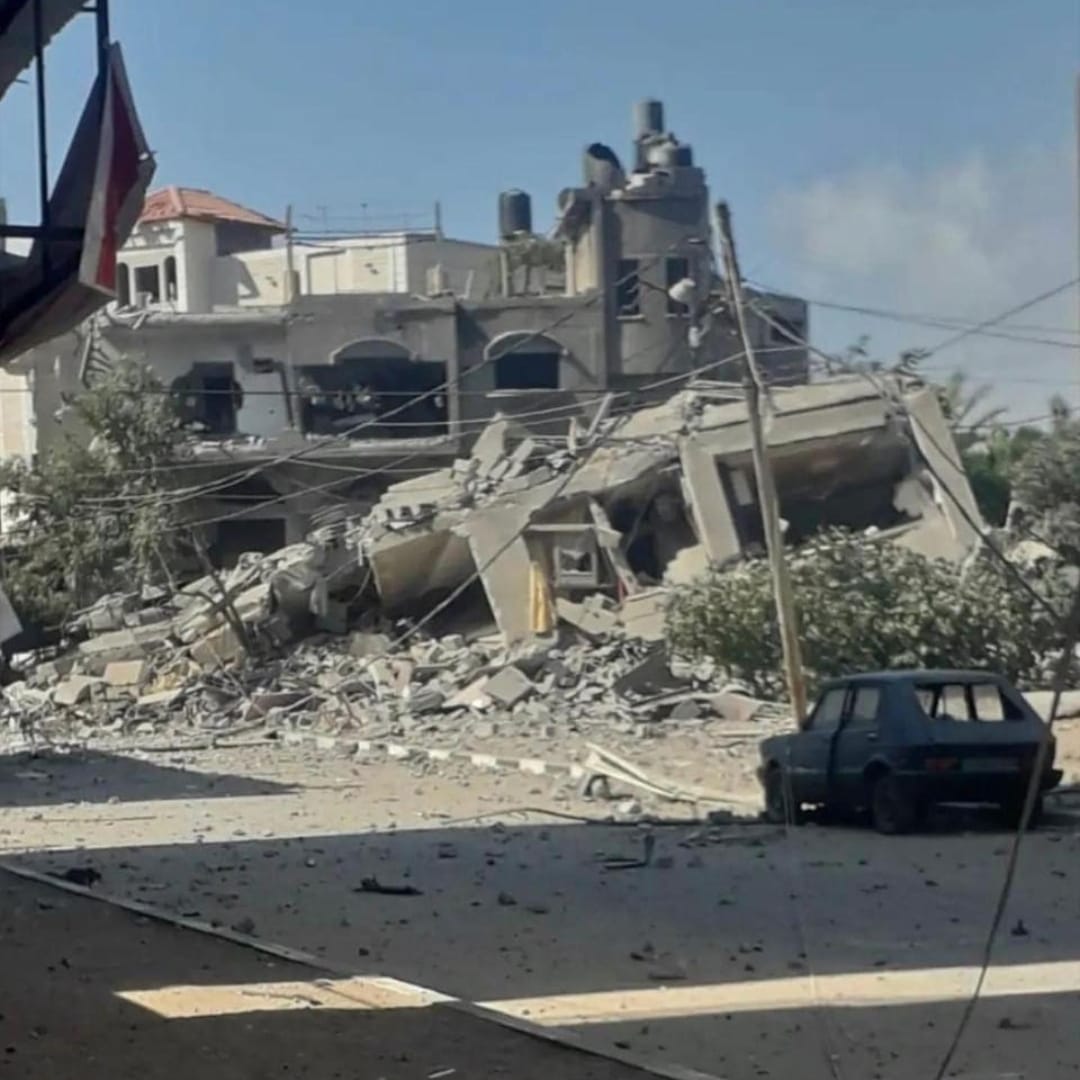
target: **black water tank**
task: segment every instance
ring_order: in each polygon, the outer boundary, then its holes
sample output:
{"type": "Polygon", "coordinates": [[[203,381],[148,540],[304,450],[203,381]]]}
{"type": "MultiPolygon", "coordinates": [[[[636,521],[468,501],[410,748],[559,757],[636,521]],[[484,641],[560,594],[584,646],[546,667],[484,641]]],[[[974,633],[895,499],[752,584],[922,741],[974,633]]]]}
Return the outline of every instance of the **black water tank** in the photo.
{"type": "Polygon", "coordinates": [[[662,134],[664,130],[664,108],[662,102],[652,99],[647,99],[634,104],[634,120],[635,138],[640,139],[648,136],[662,134]]]}
{"type": "Polygon", "coordinates": [[[502,239],[509,239],[518,234],[532,234],[532,224],[531,199],[529,194],[519,189],[513,189],[499,194],[499,232],[502,239]]]}

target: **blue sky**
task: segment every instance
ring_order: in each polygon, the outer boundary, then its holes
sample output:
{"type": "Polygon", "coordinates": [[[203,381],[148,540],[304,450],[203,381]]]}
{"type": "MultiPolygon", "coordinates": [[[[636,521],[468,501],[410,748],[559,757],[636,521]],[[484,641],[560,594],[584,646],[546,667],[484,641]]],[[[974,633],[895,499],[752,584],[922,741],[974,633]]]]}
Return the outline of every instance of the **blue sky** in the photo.
{"type": "MultiPolygon", "coordinates": [[[[183,0],[113,0],[115,36],[122,41],[145,128],[158,157],[158,182],[206,187],[269,213],[282,214],[286,203],[335,223],[388,214],[423,213],[439,199],[450,235],[492,240],[497,191],[516,185],[532,192],[537,225],[549,225],[558,189],[579,182],[581,147],[599,139],[628,154],[631,104],[644,95],[665,100],[670,128],[693,145],[714,192],[731,202],[746,275],[829,301],[974,319],[986,316],[1077,274],[1074,83],[1080,63],[1080,5],[1072,0],[687,0],[676,2],[548,0],[544,5],[474,0],[367,3],[356,0],[183,0]]],[[[1048,392],[1068,385],[1080,401],[1080,352],[988,338],[965,342],[936,359],[993,380],[1013,408],[1037,410],[1048,392]]],[[[33,213],[31,88],[15,87],[0,106],[0,188],[17,220],[33,213]]],[[[90,17],[68,30],[50,51],[52,139],[58,158],[90,78],[90,17]]],[[[869,333],[875,353],[937,342],[946,332],[815,309],[815,338],[831,350],[869,333]]],[[[1018,324],[1076,330],[1076,293],[1027,312],[1018,324]]]]}

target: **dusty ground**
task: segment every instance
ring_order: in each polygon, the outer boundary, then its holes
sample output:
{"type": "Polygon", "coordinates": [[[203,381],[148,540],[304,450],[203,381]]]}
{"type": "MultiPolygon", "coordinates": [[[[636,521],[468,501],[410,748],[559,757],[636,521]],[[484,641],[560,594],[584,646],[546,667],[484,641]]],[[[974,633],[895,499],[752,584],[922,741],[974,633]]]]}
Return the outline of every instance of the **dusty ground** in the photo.
{"type": "MultiPolygon", "coordinates": [[[[726,1077],[932,1077],[970,988],[1010,840],[979,816],[941,817],[928,835],[889,840],[858,828],[804,828],[787,838],[765,826],[643,828],[579,823],[519,807],[595,816],[611,807],[583,800],[564,781],[443,766],[439,771],[277,747],[132,759],[110,756],[6,761],[0,768],[0,848],[42,870],[91,864],[104,875],[99,887],[305,949],[361,973],[395,976],[545,1022],[573,1027],[598,1045],[615,1045],[726,1077]],[[657,838],[648,867],[615,869],[605,859],[643,854],[646,831],[657,838]],[[358,890],[372,876],[384,885],[411,885],[421,895],[385,896],[358,890]]],[[[1069,1023],[1080,997],[1080,903],[1076,869],[1080,838],[1072,818],[1029,839],[988,989],[957,1060],[958,1076],[1058,1077],[1080,1071],[1080,1037],[1069,1023]]],[[[689,759],[677,740],[646,740],[636,759],[669,776],[745,778],[749,759],[722,754],[689,759]]],[[[1059,734],[1066,767],[1080,767],[1078,729],[1064,725],[1059,734]]]]}
{"type": "Polygon", "coordinates": [[[326,980],[327,972],[273,958],[208,936],[181,930],[45,886],[0,874],[0,1001],[0,1076],[31,1080],[108,1077],[112,1080],[174,1080],[195,1076],[216,1080],[269,1080],[273,1077],[408,1080],[418,1077],[474,1078],[509,1077],[545,1080],[553,1075],[574,1080],[646,1080],[646,1072],[541,1041],[437,1003],[429,1005],[407,991],[359,980],[326,980]]]}

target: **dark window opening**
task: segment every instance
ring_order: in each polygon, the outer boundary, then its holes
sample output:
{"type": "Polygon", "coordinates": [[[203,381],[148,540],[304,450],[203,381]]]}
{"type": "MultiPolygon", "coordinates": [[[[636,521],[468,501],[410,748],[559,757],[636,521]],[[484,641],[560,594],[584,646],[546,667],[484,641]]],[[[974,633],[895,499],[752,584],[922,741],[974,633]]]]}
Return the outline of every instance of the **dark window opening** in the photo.
{"type": "Polygon", "coordinates": [[[690,305],[674,300],[670,294],[671,288],[680,282],[691,277],[689,259],[682,257],[669,257],[666,261],[666,286],[669,291],[667,298],[667,314],[675,316],[685,316],[690,314],[690,305]]]}
{"type": "Polygon", "coordinates": [[[668,566],[685,548],[695,545],[697,540],[681,495],[675,490],[662,490],[643,506],[639,500],[629,501],[614,508],[611,513],[612,526],[623,534],[626,557],[632,572],[654,582],[661,581],[668,566]]]}
{"type": "Polygon", "coordinates": [[[524,352],[514,351],[498,357],[495,362],[495,389],[559,389],[559,354],[551,352],[524,352]]]}
{"type": "MultiPolygon", "coordinates": [[[[820,450],[816,462],[814,450],[774,463],[780,517],[785,522],[784,543],[797,546],[825,528],[839,528],[859,532],[872,528],[888,530],[913,520],[895,505],[896,488],[907,472],[907,460],[901,447],[853,444],[820,450]]],[[[742,551],[755,554],[764,552],[764,534],[755,478],[749,466],[738,468],[717,464],[742,551]]]]}
{"type": "Polygon", "coordinates": [[[494,382],[496,390],[529,390],[533,389],[556,390],[560,387],[560,373],[564,352],[562,346],[555,340],[542,334],[523,331],[498,338],[489,346],[485,360],[494,363],[494,382]]]}
{"type": "Polygon", "coordinates": [[[165,288],[165,296],[167,301],[175,303],[178,299],[178,287],[177,262],[175,256],[168,256],[165,260],[164,266],[165,288]]]}
{"type": "Polygon", "coordinates": [[[432,437],[447,434],[448,411],[445,362],[414,360],[408,350],[392,342],[373,340],[348,346],[336,355],[332,364],[307,365],[297,368],[297,384],[303,429],[310,433],[335,434],[363,439],[432,437]]]}
{"type": "Polygon", "coordinates": [[[243,403],[243,393],[233,374],[233,365],[226,363],[197,363],[189,373],[175,380],[173,386],[182,422],[207,435],[229,435],[237,432],[237,414],[243,403]]]}
{"type": "Polygon", "coordinates": [[[622,259],[618,261],[617,276],[615,285],[616,299],[616,311],[619,318],[635,317],[641,315],[640,293],[639,260],[635,259],[622,259]]]}
{"type": "Polygon", "coordinates": [[[207,551],[215,566],[227,569],[234,567],[243,553],[252,552],[267,554],[284,548],[286,541],[286,521],[280,518],[239,518],[218,522],[215,538],[207,551]]]}
{"type": "Polygon", "coordinates": [[[769,313],[769,320],[767,324],[769,331],[769,342],[776,345],[798,347],[804,334],[804,327],[799,323],[794,322],[774,313],[769,313]]]}
{"type": "Polygon", "coordinates": [[[273,374],[277,369],[277,363],[273,358],[263,357],[253,357],[252,362],[253,371],[257,374],[273,374]]]}
{"type": "Polygon", "coordinates": [[[144,301],[150,303],[159,303],[161,298],[160,270],[157,265],[150,266],[136,267],[134,271],[134,286],[136,301],[144,301]]]}
{"type": "Polygon", "coordinates": [[[119,307],[129,307],[131,303],[131,280],[129,267],[124,263],[118,261],[116,269],[117,276],[116,283],[116,302],[119,307]]]}

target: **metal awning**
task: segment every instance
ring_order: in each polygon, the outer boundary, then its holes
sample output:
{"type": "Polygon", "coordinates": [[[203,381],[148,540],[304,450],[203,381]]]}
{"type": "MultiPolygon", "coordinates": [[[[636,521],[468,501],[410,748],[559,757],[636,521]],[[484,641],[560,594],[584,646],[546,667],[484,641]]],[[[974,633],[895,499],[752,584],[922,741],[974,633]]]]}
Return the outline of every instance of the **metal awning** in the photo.
{"type": "MultiPolygon", "coordinates": [[[[35,58],[33,0],[0,0],[0,98],[35,58]]],[[[40,0],[44,44],[62,30],[82,10],[85,0],[40,0]]]]}

